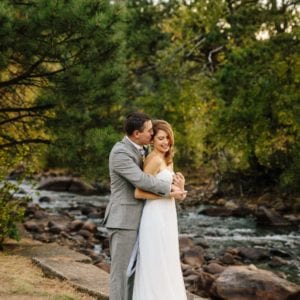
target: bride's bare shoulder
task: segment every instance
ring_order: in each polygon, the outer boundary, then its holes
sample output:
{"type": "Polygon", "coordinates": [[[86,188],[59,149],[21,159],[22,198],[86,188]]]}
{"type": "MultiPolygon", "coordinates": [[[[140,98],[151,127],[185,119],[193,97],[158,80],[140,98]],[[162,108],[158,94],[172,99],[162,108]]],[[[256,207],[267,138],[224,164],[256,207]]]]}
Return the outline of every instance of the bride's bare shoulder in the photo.
{"type": "Polygon", "coordinates": [[[155,154],[150,153],[146,158],[144,164],[144,171],[150,171],[150,173],[155,174],[160,170],[164,162],[162,158],[159,156],[155,154]]]}
{"type": "Polygon", "coordinates": [[[150,163],[152,164],[153,162],[153,164],[157,163],[161,163],[163,162],[163,158],[160,156],[152,152],[146,157],[145,162],[146,164],[150,163]]]}

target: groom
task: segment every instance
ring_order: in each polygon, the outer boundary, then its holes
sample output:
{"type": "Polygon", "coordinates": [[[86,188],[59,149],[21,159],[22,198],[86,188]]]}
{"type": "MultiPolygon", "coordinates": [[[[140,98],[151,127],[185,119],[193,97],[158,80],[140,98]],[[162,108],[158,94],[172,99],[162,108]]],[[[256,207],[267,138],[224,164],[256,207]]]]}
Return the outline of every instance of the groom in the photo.
{"type": "MultiPolygon", "coordinates": [[[[109,159],[109,165],[111,185],[111,197],[105,213],[104,222],[108,230],[110,241],[111,264],[110,275],[110,300],[131,300],[133,289],[133,276],[129,278],[125,275],[129,261],[136,239],[143,207],[143,201],[134,199],[134,191],[136,187],[156,194],[161,197],[173,196],[178,199],[184,199],[185,195],[180,192],[171,192],[172,187],[170,183],[156,178],[142,171],[143,155],[143,146],[149,144],[153,135],[152,122],[150,117],[143,113],[136,112],[127,116],[124,126],[126,135],[122,141],[116,143],[111,151],[109,159]]],[[[174,178],[175,184],[182,179],[178,178],[174,178]]]]}

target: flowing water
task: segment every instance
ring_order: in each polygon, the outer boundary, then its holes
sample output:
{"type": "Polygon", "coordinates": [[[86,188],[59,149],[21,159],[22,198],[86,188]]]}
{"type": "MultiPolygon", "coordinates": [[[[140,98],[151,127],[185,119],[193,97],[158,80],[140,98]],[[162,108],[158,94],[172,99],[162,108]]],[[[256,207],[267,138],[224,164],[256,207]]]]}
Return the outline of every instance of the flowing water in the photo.
{"type": "MultiPolygon", "coordinates": [[[[287,264],[276,267],[270,265],[270,260],[257,263],[254,265],[263,268],[286,273],[288,279],[299,284],[300,282],[300,236],[299,227],[282,229],[266,228],[257,227],[254,217],[239,218],[233,217],[211,217],[201,214],[201,210],[206,207],[200,206],[178,211],[178,220],[179,232],[197,239],[204,239],[209,246],[206,250],[207,255],[212,258],[221,256],[228,247],[252,247],[263,248],[268,250],[275,255],[279,256],[286,260],[287,264]]],[[[81,214],[80,209],[76,210],[76,208],[86,205],[92,205],[96,207],[103,207],[108,203],[109,195],[105,196],[85,196],[64,192],[42,191],[36,191],[34,187],[29,184],[24,183],[20,185],[20,195],[26,194],[32,196],[32,203],[38,203],[41,207],[49,209],[55,212],[70,210],[75,217],[83,219],[86,217],[81,214]],[[46,202],[39,202],[40,197],[48,197],[52,200],[48,203],[46,202]]],[[[101,220],[97,219],[92,220],[98,224],[98,230],[104,231],[100,224],[101,220]]],[[[101,246],[97,245],[96,250],[101,251],[101,246]]]]}
{"type": "Polygon", "coordinates": [[[264,228],[256,226],[255,218],[250,216],[245,218],[229,217],[211,217],[201,214],[201,210],[206,207],[202,206],[196,209],[192,207],[188,210],[179,211],[178,218],[179,231],[183,234],[187,234],[194,238],[205,238],[209,246],[207,252],[211,258],[221,256],[227,248],[247,247],[254,248],[260,248],[267,249],[272,255],[279,256],[287,261],[287,265],[282,265],[277,267],[270,265],[270,260],[266,261],[256,262],[255,265],[262,268],[283,272],[287,275],[289,280],[300,284],[300,236],[299,227],[274,229],[276,228],[264,228]]]}

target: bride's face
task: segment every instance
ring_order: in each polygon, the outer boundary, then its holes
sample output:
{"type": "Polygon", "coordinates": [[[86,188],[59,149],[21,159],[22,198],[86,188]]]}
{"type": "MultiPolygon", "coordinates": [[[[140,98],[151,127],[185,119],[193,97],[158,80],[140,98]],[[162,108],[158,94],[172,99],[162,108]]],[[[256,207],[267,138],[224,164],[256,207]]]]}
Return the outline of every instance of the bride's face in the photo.
{"type": "Polygon", "coordinates": [[[165,131],[161,130],[158,130],[158,131],[154,137],[153,138],[153,146],[155,150],[162,153],[166,153],[170,148],[170,139],[168,135],[165,131]]]}

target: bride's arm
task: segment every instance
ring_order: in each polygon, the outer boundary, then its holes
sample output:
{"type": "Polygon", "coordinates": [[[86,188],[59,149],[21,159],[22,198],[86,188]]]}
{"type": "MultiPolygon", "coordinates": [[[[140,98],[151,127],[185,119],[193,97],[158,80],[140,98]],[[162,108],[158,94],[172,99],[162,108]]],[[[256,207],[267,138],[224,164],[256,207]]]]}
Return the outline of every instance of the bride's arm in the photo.
{"type": "MultiPolygon", "coordinates": [[[[152,156],[149,160],[145,159],[144,172],[151,175],[156,175],[159,171],[161,167],[162,163],[162,161],[159,157],[155,156],[152,156]]],[[[144,191],[138,188],[136,188],[134,193],[134,197],[137,199],[148,199],[152,200],[157,199],[163,198],[162,197],[152,193],[144,191]]]]}

